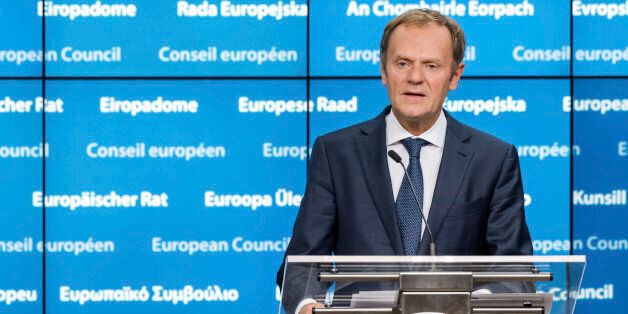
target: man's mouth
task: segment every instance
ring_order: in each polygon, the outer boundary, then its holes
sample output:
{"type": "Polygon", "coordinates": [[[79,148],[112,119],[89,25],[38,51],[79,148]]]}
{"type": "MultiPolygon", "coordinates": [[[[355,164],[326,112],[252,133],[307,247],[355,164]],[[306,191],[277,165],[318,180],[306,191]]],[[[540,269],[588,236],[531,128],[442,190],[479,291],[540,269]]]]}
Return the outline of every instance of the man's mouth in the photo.
{"type": "Polygon", "coordinates": [[[411,97],[416,97],[418,98],[427,96],[423,93],[419,92],[404,92],[403,95],[411,97]]]}

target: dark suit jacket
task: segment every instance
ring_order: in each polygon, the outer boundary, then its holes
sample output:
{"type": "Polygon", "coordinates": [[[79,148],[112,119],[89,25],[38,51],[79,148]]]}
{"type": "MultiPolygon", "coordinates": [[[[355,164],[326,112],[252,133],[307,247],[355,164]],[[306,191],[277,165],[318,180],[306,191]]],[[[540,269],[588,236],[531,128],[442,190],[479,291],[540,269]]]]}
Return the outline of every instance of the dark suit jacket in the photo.
{"type": "MultiPolygon", "coordinates": [[[[314,143],[304,198],[294,225],[293,235],[285,255],[403,255],[402,242],[396,216],[395,204],[388,167],[385,117],[390,111],[390,105],[374,119],[321,136],[314,143]]],[[[517,152],[515,147],[487,134],[462,124],[445,112],[447,126],[444,149],[428,220],[434,236],[438,255],[532,255],[532,245],[524,214],[522,185],[517,152]]],[[[427,255],[429,248],[429,234],[424,232],[418,254],[427,255]]],[[[283,277],[283,264],[277,275],[277,283],[281,286],[283,277]]]]}

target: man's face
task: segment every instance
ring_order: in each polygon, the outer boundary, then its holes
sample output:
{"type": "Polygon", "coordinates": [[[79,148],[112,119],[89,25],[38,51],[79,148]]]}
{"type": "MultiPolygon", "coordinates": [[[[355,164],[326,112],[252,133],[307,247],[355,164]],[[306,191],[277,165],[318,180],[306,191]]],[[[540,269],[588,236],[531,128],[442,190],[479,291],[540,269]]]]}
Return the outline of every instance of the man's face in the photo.
{"type": "Polygon", "coordinates": [[[451,39],[451,35],[446,27],[429,24],[425,26],[400,25],[393,32],[390,38],[387,50],[387,62],[381,66],[382,82],[386,85],[394,114],[401,124],[405,126],[417,124],[421,125],[434,123],[438,117],[448,91],[456,88],[464,67],[462,62],[452,77],[452,64],[453,60],[451,39]]]}

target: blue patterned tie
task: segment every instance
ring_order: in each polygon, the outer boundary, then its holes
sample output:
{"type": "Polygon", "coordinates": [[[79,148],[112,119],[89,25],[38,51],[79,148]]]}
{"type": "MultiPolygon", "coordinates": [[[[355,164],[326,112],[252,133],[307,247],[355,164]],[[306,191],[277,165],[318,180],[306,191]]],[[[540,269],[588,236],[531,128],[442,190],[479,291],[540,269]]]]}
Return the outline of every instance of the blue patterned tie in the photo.
{"type": "Polygon", "coordinates": [[[408,174],[416,191],[418,199],[418,205],[415,199],[407,176],[405,175],[398,193],[396,201],[396,210],[398,223],[400,230],[405,255],[417,255],[421,238],[422,219],[419,211],[422,212],[423,194],[423,181],[422,170],[420,162],[420,152],[422,147],[431,143],[419,138],[406,138],[401,141],[408,153],[410,159],[407,168],[408,174]]]}

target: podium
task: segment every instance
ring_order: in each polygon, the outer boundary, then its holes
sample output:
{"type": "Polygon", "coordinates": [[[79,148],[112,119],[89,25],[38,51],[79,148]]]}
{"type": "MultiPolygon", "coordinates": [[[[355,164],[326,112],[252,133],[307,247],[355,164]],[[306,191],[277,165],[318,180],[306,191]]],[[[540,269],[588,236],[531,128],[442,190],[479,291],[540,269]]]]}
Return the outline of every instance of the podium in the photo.
{"type": "Polygon", "coordinates": [[[516,314],[573,313],[586,261],[585,256],[288,256],[286,260],[279,313],[293,314],[299,303],[306,300],[323,304],[322,308],[315,308],[314,313],[391,314],[445,313],[450,314],[471,313],[475,314],[506,313],[516,314]]]}

